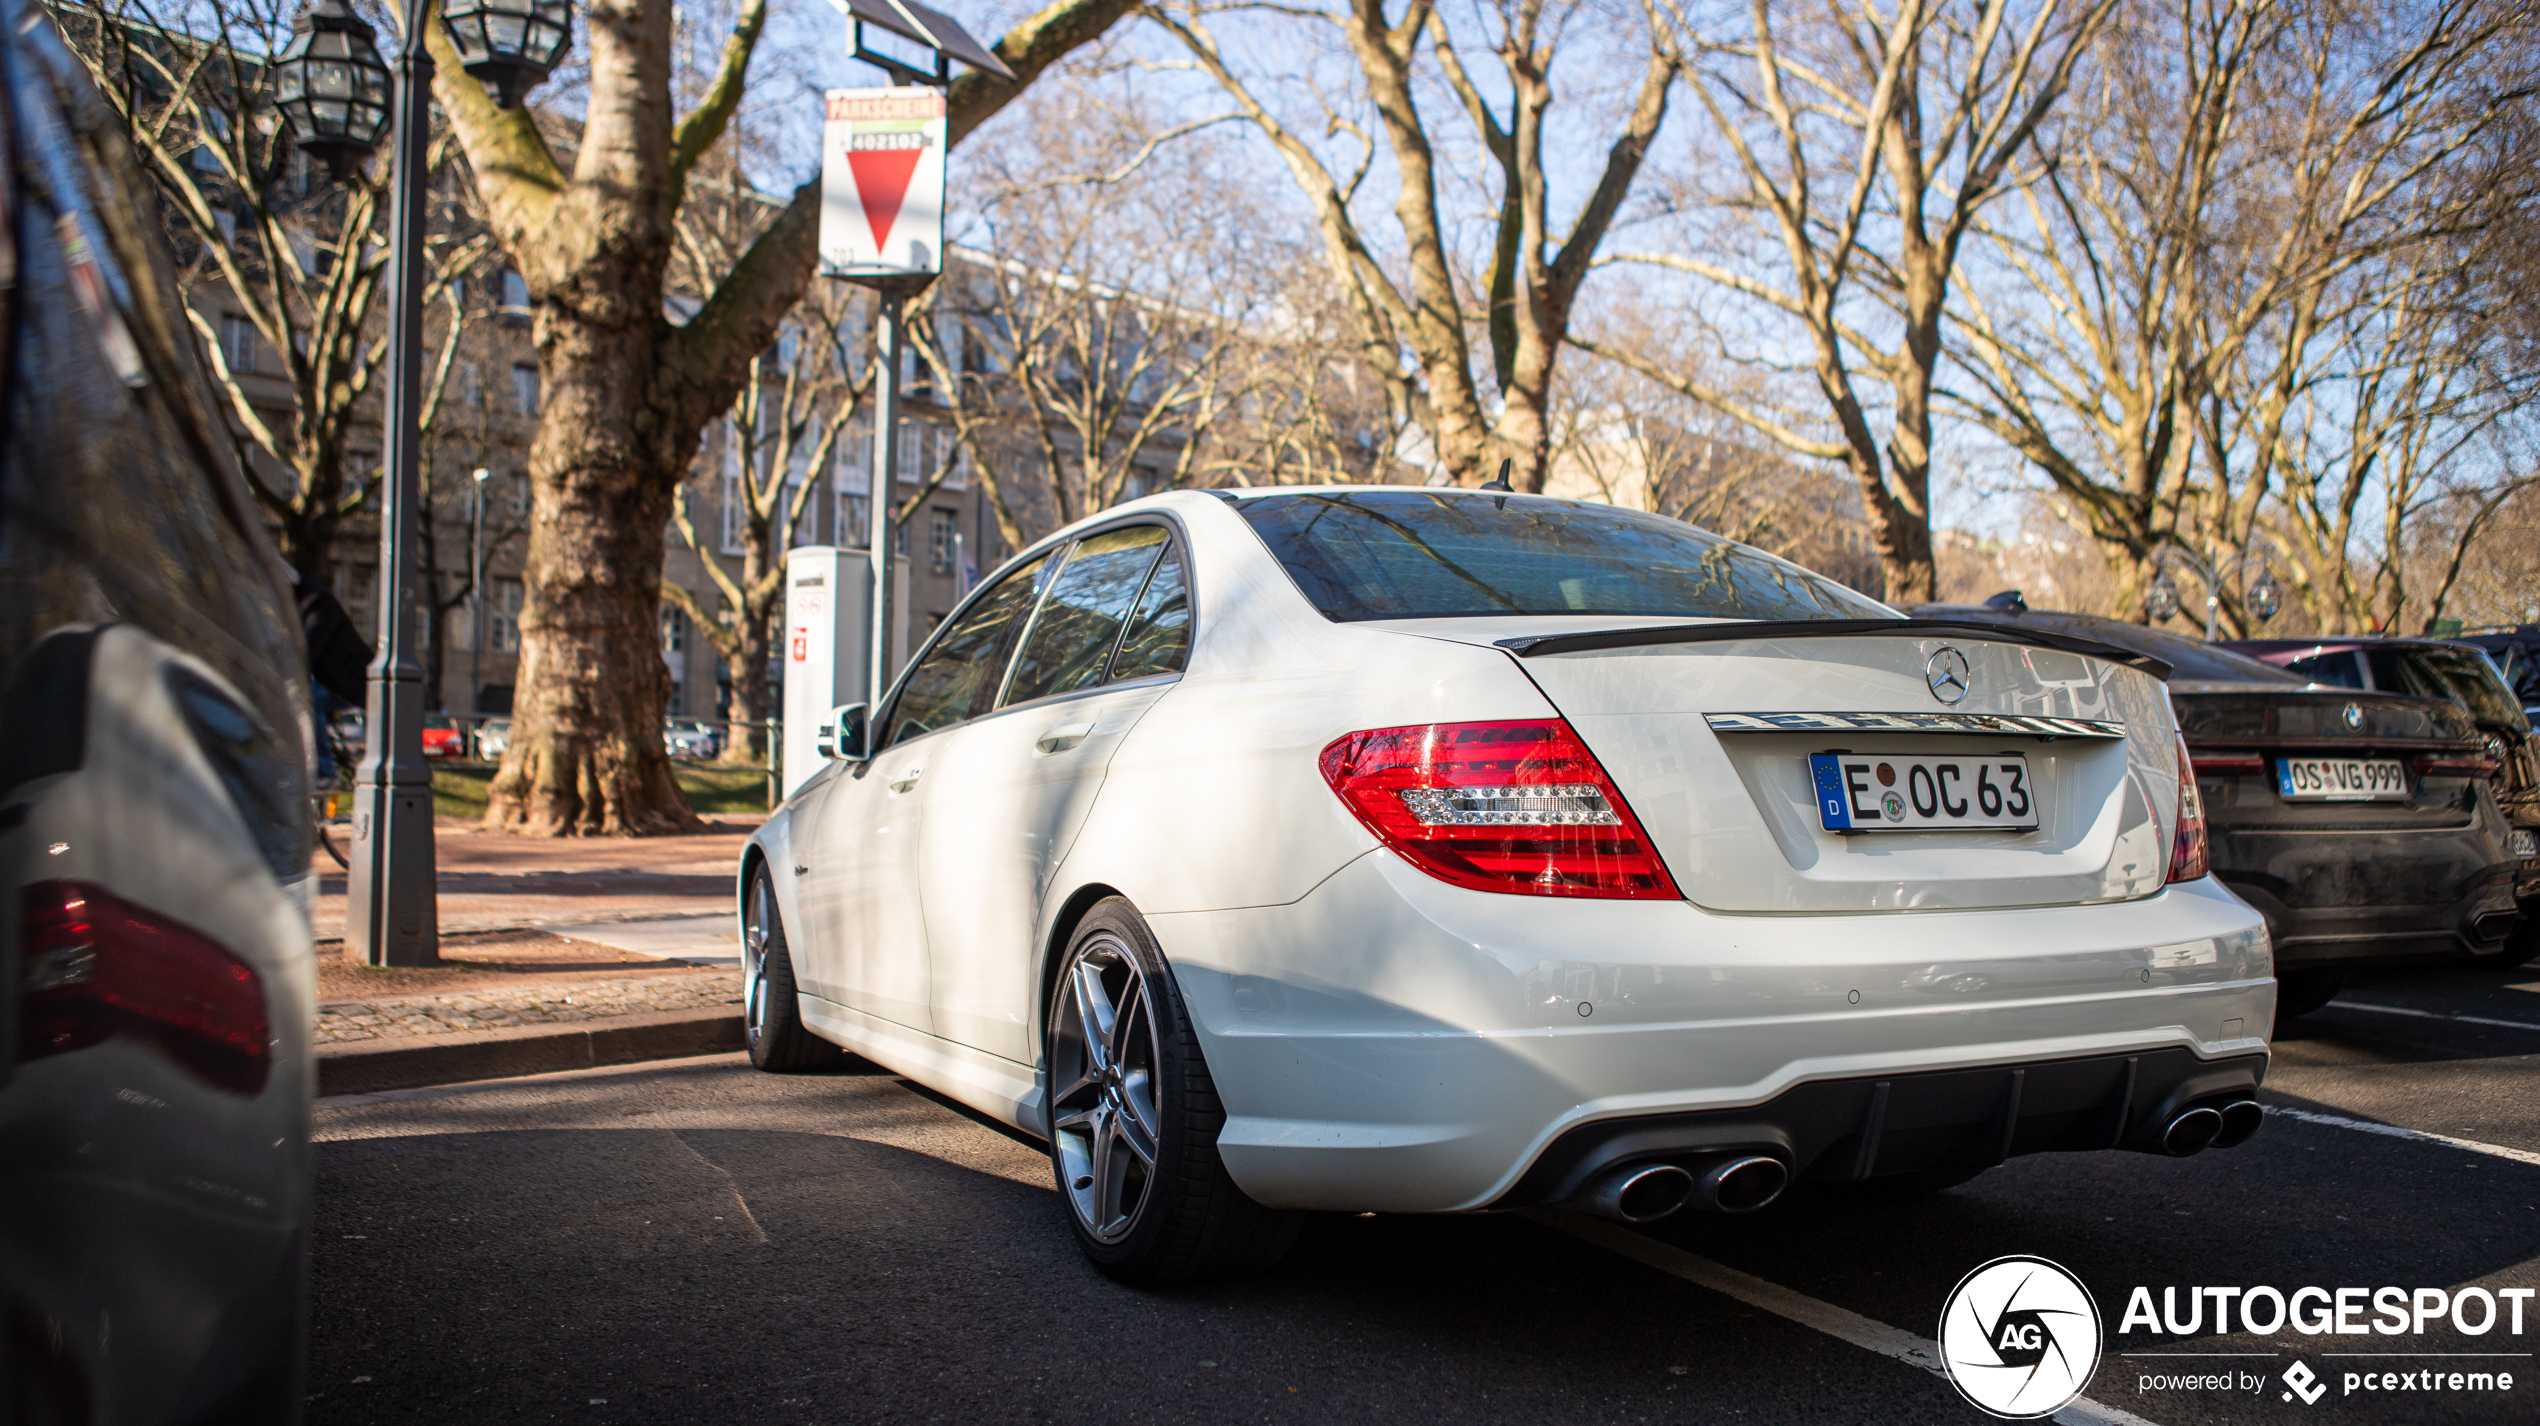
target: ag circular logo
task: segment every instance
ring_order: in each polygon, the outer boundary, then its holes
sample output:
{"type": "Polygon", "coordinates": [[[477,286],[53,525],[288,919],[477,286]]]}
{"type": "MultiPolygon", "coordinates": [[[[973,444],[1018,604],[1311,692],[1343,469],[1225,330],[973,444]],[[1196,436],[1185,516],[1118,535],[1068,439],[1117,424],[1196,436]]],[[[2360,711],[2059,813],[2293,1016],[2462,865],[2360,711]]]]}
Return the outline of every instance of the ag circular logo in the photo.
{"type": "Polygon", "coordinates": [[[2080,1395],[2100,1360],[2102,1325],[2093,1299],[2077,1278],[2051,1260],[2009,1255],[1983,1264],[1961,1280],[1946,1301],[1937,1343],[1953,1384],[1976,1408],[2007,1419],[2040,1419],[2059,1411],[2080,1395]]]}
{"type": "Polygon", "coordinates": [[[1969,662],[1963,652],[1954,647],[1944,645],[1927,658],[1926,685],[1936,700],[1946,705],[1956,705],[1969,694],[1971,674],[1969,662]]]}

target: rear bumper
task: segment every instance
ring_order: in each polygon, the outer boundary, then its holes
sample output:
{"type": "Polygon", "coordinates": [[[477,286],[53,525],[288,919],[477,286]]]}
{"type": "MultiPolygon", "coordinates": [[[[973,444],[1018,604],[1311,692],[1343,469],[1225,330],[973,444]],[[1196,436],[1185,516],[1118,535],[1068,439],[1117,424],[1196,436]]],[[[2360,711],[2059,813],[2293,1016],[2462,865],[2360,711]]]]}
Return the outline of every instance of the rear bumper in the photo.
{"type": "Polygon", "coordinates": [[[2217,831],[2212,837],[2214,874],[2267,917],[2279,972],[2319,968],[2360,969],[2368,966],[2443,959],[2495,947],[2511,930],[2520,862],[2506,859],[2501,830],[2484,817],[2473,827],[2433,832],[2354,833],[2217,831]]]}
{"type": "Polygon", "coordinates": [[[1784,1161],[1796,1182],[1841,1182],[1939,1169],[1991,1165],[2027,1153],[2125,1148],[2157,1152],[2163,1128],[2184,1108],[2248,1097],[2263,1082],[2268,1056],[2259,1053],[2209,1061],[2181,1047],[2137,1055],[2087,1057],[1911,1075],[1810,1081],[1753,1107],[1593,1121],[1561,1134],[1493,1208],[1509,1208],[1567,1202],[1611,1164],[1652,1160],[1692,1163],[1726,1153],[1765,1153],[1784,1161]]]}
{"type": "MultiPolygon", "coordinates": [[[[2122,904],[2031,909],[1802,916],[1726,916],[1679,902],[1590,901],[1501,895],[1449,887],[1375,851],[1289,905],[1151,916],[1197,1028],[1228,1117],[1218,1145],[1233,1178],[1270,1205],[1362,1211],[1449,1211],[1501,1202],[1554,1145],[1586,1124],[1751,1109],[1815,1082],[1869,1082],[1983,1067],[1997,1092],[2007,1069],[2176,1053],[2195,1063],[2234,1061],[2253,1085],[2276,996],[2261,917],[2209,879],[2122,904]]],[[[2064,1078],[2038,1068],[2041,1099],[2020,1115],[2011,1151],[2061,1145],[2064,1078]]],[[[1881,1148],[1879,1172],[1900,1171],[1921,1149],[1900,1138],[1895,1161],[1881,1148]]],[[[1821,1154],[1833,1139],[1801,1133],[1821,1154]]]]}

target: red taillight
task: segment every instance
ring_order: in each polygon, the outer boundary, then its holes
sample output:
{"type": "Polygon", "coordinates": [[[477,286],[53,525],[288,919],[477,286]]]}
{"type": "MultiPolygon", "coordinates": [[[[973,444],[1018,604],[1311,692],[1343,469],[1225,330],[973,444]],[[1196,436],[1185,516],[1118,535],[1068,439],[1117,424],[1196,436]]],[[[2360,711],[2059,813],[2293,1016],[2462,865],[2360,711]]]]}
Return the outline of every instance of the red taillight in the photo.
{"type": "Polygon", "coordinates": [[[2178,794],[2172,856],[2166,878],[2169,883],[2200,879],[2208,874],[2210,860],[2206,820],[2196,779],[2199,768],[2192,760],[2182,737],[2178,742],[2178,794]]]}
{"type": "Polygon", "coordinates": [[[1356,732],[1335,740],[1321,754],[1321,771],[1340,798],[1387,845],[1426,872],[1452,884],[1482,890],[1542,895],[1642,899],[1682,899],[1639,824],[1598,761],[1563,720],[1555,719],[1426,725],[1356,732]]]}
{"type": "Polygon", "coordinates": [[[2412,760],[2416,771],[2422,774],[2443,774],[2484,778],[2494,776],[2503,769],[2503,761],[2499,758],[2486,756],[2420,756],[2412,760]]]}
{"type": "Polygon", "coordinates": [[[25,891],[20,968],[24,992],[20,1055],[27,1061],[83,1049],[121,1035],[153,1042],[193,1073],[216,1086],[245,1093],[261,1092],[270,1071],[271,1049],[265,999],[256,970],[198,931],[134,906],[87,882],[56,880],[31,884],[25,891]]]}
{"type": "Polygon", "coordinates": [[[2199,776],[2233,773],[2255,773],[2266,771],[2267,761],[2263,756],[2243,753],[2230,753],[2190,748],[2185,755],[2192,761],[2194,775],[2199,776]]]}

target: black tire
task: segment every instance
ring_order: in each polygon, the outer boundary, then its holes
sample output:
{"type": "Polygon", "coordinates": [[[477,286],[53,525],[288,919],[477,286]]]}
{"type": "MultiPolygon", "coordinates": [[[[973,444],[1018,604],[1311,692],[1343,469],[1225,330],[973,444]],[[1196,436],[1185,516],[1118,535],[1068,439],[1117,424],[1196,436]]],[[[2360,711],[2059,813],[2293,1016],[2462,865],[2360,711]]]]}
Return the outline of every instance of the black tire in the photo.
{"type": "Polygon", "coordinates": [[[1052,1127],[1050,1153],[1059,1197],[1081,1248],[1099,1271],[1124,1284],[1159,1285],[1262,1271],[1277,1263],[1293,1243],[1305,1215],[1263,1207],[1246,1196],[1227,1174],[1215,1146],[1226,1117],[1185,1006],[1151,932],[1129,902],[1113,897],[1097,904],[1077,927],[1052,982],[1046,1043],[1052,1127]]]}
{"type": "Polygon", "coordinates": [[[845,1050],[815,1035],[801,1023],[795,979],[780,911],[768,869],[763,862],[753,867],[744,902],[742,934],[745,1037],[752,1064],[760,1070],[778,1073],[800,1073],[834,1068],[845,1061],[845,1050]]]}
{"type": "Polygon", "coordinates": [[[2346,978],[2343,973],[2332,971],[2297,971],[2278,975],[2279,988],[2275,1019],[2277,1032],[2281,1033],[2287,1022],[2323,1008],[2344,988],[2346,978]]]}

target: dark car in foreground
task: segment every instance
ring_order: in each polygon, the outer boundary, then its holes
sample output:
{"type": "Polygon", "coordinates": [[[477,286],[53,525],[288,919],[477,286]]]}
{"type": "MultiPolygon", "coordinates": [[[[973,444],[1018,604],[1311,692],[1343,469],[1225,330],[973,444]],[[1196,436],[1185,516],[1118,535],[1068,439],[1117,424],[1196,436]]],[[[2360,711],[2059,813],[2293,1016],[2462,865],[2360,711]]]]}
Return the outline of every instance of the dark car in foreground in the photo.
{"type": "Polygon", "coordinates": [[[2088,638],[2149,654],[2172,665],[2169,693],[2197,775],[2216,877],[2268,917],[2280,987],[2278,1020],[2319,1008],[2359,969],[2502,952],[2518,922],[2509,827],[2490,788],[2499,765],[2466,707],[2451,699],[2317,685],[2244,654],[2124,621],[2027,609],[2005,600],[2005,606],[1921,605],[1918,615],[1979,619],[2088,638]]]}
{"type": "Polygon", "coordinates": [[[0,850],[6,922],[0,922],[0,1421],[105,1426],[298,1421],[304,1402],[304,1319],[313,1194],[311,1166],[310,703],[298,612],[198,357],[143,179],[110,114],[33,0],[0,0],[0,252],[0,627],[0,850]]]}

